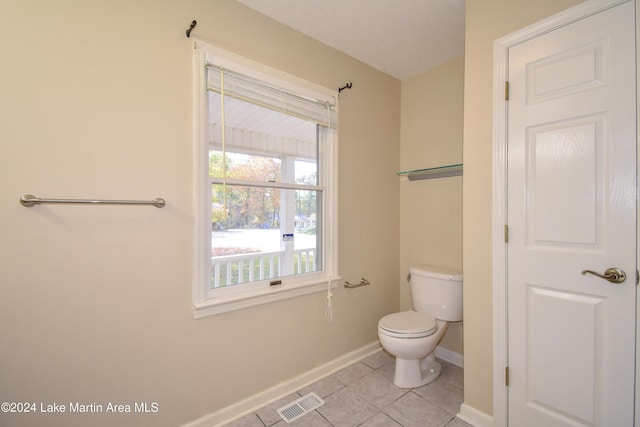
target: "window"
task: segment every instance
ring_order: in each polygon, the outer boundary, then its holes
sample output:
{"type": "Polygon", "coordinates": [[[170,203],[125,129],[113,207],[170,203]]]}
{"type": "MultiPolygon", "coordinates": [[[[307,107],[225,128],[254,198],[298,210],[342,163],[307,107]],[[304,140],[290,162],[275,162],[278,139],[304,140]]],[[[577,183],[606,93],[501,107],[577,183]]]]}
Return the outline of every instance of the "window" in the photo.
{"type": "Polygon", "coordinates": [[[337,280],[336,173],[337,106],[335,93],[225,52],[196,41],[194,62],[196,101],[195,157],[196,217],[196,269],[194,289],[195,316],[200,317],[326,289],[331,282],[337,280]]]}

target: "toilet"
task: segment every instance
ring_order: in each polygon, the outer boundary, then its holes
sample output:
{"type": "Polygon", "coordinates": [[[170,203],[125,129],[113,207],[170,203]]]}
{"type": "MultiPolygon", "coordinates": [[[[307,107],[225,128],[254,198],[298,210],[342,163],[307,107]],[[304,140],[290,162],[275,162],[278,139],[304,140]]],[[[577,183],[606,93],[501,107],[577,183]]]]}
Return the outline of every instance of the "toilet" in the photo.
{"type": "Polygon", "coordinates": [[[424,265],[416,265],[409,269],[409,280],[414,310],[406,311],[390,314],[379,320],[378,327],[378,337],[383,348],[389,353],[396,357],[394,384],[401,388],[411,388],[423,386],[437,379],[441,371],[441,365],[435,361],[434,351],[447,330],[449,323],[462,320],[462,273],[456,270],[440,267],[424,265]]]}

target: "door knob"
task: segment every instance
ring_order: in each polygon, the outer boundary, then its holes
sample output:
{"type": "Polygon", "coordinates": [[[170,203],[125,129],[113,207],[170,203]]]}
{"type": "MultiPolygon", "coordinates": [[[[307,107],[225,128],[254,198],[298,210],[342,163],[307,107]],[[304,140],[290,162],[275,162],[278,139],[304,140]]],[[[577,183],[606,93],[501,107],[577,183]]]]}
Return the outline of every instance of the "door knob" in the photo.
{"type": "Polygon", "coordinates": [[[586,275],[587,273],[592,274],[609,281],[613,283],[621,283],[625,281],[626,277],[626,273],[622,269],[618,268],[609,268],[602,274],[589,270],[583,270],[581,275],[586,275]]]}

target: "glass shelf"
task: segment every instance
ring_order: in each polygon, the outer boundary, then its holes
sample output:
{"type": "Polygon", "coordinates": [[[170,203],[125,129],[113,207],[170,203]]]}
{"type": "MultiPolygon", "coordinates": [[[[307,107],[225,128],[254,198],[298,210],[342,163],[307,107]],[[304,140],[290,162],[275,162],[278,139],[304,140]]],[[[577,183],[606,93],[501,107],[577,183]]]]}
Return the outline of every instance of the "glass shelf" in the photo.
{"type": "Polygon", "coordinates": [[[427,179],[431,179],[463,175],[463,164],[453,164],[455,165],[450,165],[438,167],[421,169],[397,172],[397,175],[402,176],[407,176],[410,181],[427,179]]]}

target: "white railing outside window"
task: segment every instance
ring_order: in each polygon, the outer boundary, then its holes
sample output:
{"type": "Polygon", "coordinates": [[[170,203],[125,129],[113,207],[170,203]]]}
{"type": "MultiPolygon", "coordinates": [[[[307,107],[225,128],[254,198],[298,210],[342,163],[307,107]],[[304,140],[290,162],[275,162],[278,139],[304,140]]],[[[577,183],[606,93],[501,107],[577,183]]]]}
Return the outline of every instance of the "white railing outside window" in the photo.
{"type": "MultiPolygon", "coordinates": [[[[286,251],[272,251],[246,254],[211,257],[212,269],[212,288],[218,288],[256,281],[274,279],[282,276],[281,272],[281,268],[286,251]]],[[[301,274],[315,271],[315,248],[302,249],[294,250],[294,269],[293,274],[301,274]]]]}

